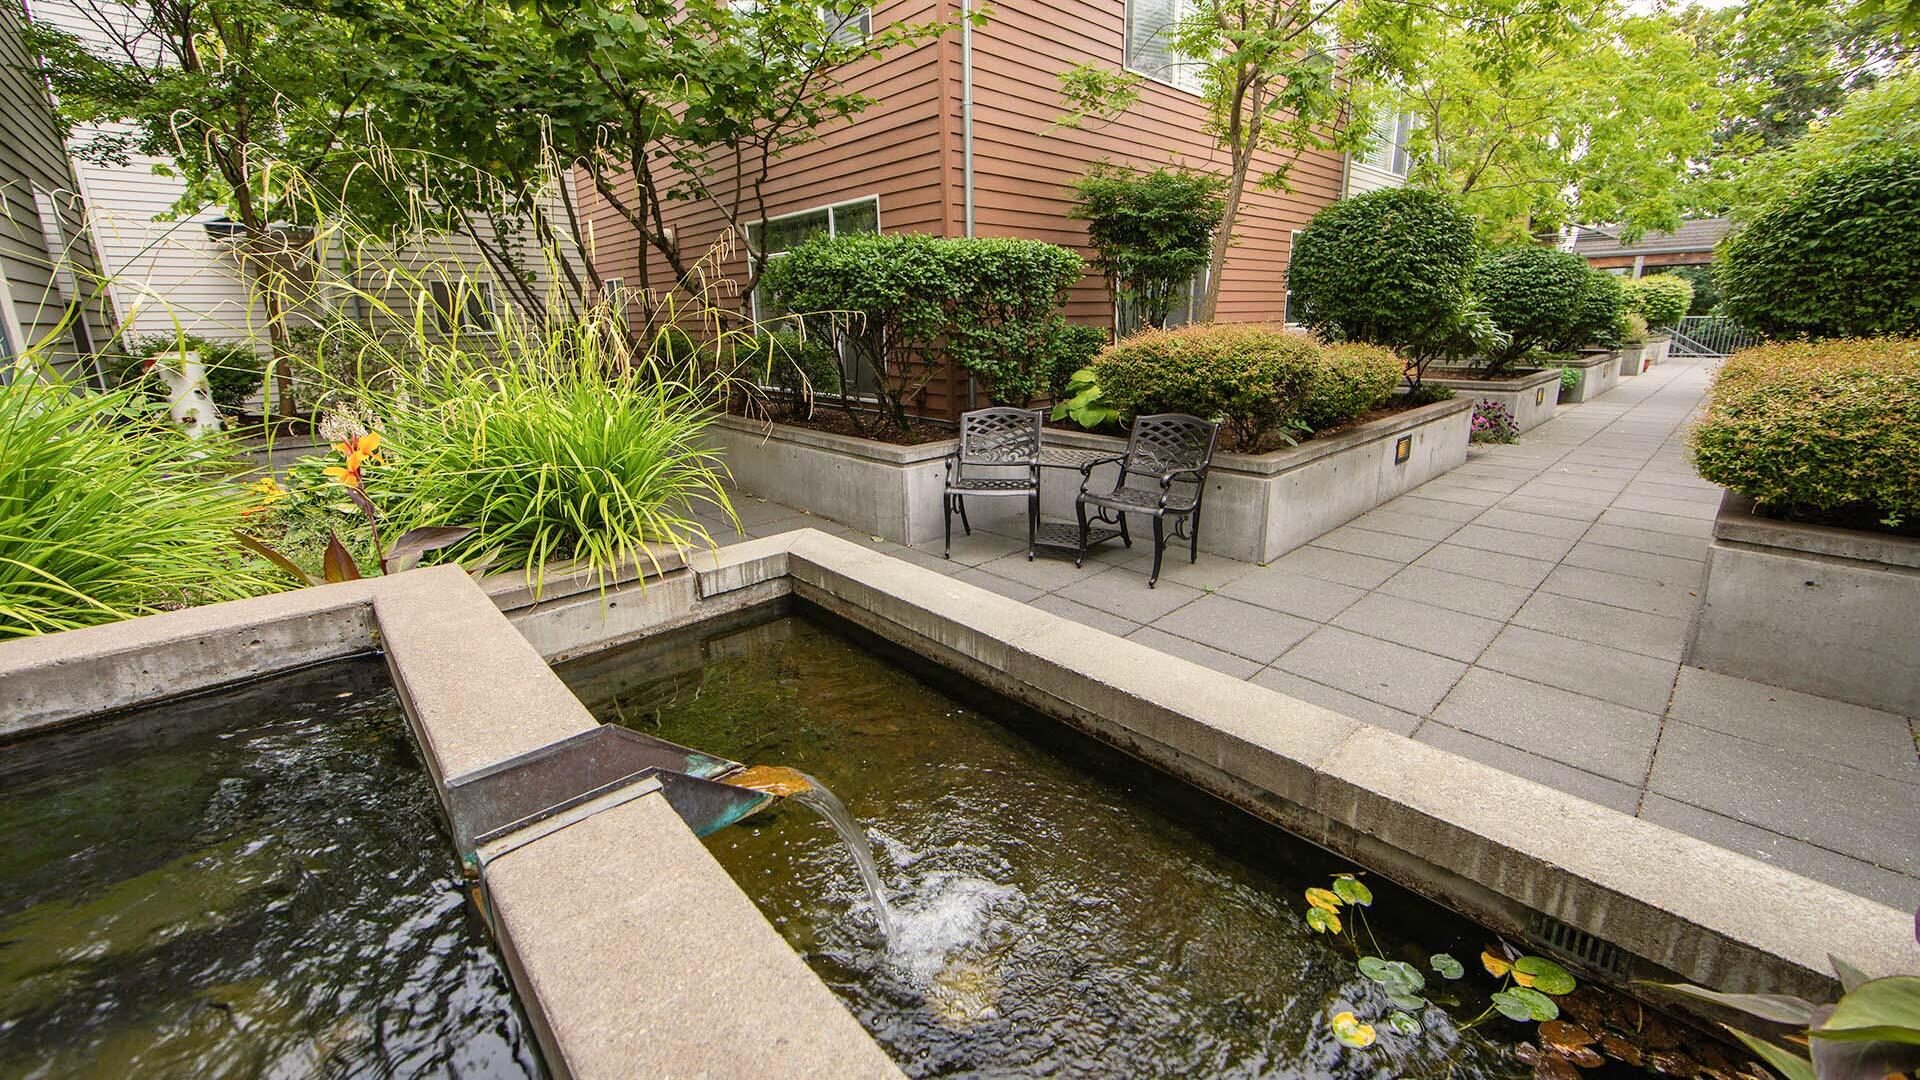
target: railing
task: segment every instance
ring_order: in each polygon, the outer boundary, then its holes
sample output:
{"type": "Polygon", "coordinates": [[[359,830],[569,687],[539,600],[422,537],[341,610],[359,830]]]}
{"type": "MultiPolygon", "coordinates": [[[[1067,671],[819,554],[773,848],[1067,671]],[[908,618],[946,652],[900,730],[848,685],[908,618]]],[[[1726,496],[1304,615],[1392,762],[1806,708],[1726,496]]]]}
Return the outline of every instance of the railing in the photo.
{"type": "Polygon", "coordinates": [[[1724,316],[1705,315],[1699,316],[1683,316],[1674,331],[1669,356],[1721,357],[1758,343],[1758,336],[1740,327],[1724,316]]]}

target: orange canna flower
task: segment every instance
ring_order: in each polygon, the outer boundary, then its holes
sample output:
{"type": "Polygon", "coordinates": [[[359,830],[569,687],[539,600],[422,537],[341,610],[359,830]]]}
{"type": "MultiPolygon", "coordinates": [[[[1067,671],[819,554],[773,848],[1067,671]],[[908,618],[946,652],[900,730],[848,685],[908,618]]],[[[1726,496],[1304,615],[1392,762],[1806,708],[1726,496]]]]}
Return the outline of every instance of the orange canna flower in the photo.
{"type": "Polygon", "coordinates": [[[379,464],[382,460],[377,452],[383,438],[377,433],[370,432],[352,439],[334,444],[333,449],[345,456],[345,466],[330,466],[323,470],[323,474],[348,487],[358,489],[362,487],[362,467],[369,463],[379,464]]]}

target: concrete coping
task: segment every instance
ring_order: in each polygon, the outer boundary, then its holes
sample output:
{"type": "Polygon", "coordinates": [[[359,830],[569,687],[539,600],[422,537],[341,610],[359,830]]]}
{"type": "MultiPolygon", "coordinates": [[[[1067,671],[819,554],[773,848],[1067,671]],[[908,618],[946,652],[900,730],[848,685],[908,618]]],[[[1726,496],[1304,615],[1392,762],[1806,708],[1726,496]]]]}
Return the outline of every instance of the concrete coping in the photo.
{"type": "Polygon", "coordinates": [[[526,572],[504,572],[484,575],[480,580],[481,588],[502,611],[510,611],[558,601],[590,592],[602,591],[660,576],[682,568],[686,565],[687,552],[665,545],[641,544],[634,556],[608,572],[597,571],[579,562],[556,563],[537,578],[526,572]]]}
{"type": "Polygon", "coordinates": [[[1617,362],[1619,358],[1618,350],[1606,350],[1604,351],[1582,351],[1578,356],[1564,361],[1560,366],[1583,369],[1588,369],[1606,366],[1617,362]]]}
{"type": "Polygon", "coordinates": [[[1717,540],[1910,569],[1920,569],[1920,540],[1895,535],[1794,522],[1758,515],[1753,498],[1729,490],[1724,495],[1713,526],[1714,535],[1717,540]]]}
{"type": "MultiPolygon", "coordinates": [[[[1473,402],[1462,399],[1451,399],[1417,407],[1359,425],[1328,437],[1308,440],[1296,446],[1257,455],[1215,453],[1212,470],[1267,476],[1282,474],[1352,448],[1395,436],[1423,425],[1471,409],[1473,402]]],[[[1043,432],[1046,443],[1073,448],[1124,452],[1127,440],[1119,437],[1072,430],[1048,428],[1043,432]]]]}
{"type": "Polygon", "coordinates": [[[1513,372],[1503,377],[1490,379],[1481,377],[1469,369],[1429,369],[1424,381],[1462,390],[1484,390],[1490,392],[1521,392],[1559,380],[1558,368],[1529,369],[1513,372]]]}
{"type": "Polygon", "coordinates": [[[955,451],[958,445],[958,436],[912,445],[903,445],[769,421],[756,420],[721,413],[713,418],[714,425],[757,436],[769,441],[785,441],[862,459],[900,466],[906,466],[944,458],[955,451]]]}

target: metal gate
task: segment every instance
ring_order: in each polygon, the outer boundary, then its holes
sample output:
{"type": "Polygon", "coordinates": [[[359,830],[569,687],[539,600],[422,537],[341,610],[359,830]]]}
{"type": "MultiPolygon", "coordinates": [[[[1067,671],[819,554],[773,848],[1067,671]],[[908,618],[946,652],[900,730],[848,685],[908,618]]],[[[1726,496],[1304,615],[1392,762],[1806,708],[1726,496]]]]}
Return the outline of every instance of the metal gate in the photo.
{"type": "Polygon", "coordinates": [[[1739,350],[1759,343],[1760,337],[1740,327],[1727,317],[1710,315],[1683,317],[1673,331],[1670,356],[1723,357],[1739,350]]]}

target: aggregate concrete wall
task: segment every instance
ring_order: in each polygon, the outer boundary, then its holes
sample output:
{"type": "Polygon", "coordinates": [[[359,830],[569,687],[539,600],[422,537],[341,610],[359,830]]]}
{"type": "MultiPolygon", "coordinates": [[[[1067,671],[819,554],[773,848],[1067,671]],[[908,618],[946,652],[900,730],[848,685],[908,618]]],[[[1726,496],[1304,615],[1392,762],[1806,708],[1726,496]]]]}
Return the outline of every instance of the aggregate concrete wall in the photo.
{"type": "Polygon", "coordinates": [[[1495,401],[1506,407],[1513,417],[1518,432],[1525,432],[1552,419],[1558,400],[1558,369],[1543,369],[1507,378],[1488,380],[1447,372],[1429,373],[1423,381],[1447,387],[1474,404],[1484,400],[1495,401]]]}
{"type": "Polygon", "coordinates": [[[1622,345],[1618,351],[1619,357],[1619,374],[1622,378],[1633,377],[1643,373],[1648,367],[1645,352],[1647,346],[1643,343],[1622,345]]]}
{"type": "Polygon", "coordinates": [[[1920,540],[1795,524],[1754,516],[1750,501],[1730,493],[1724,498],[1709,551],[1707,580],[1685,659],[1689,664],[1769,684],[1911,716],[1920,715],[1920,553],[1920,540]]]}
{"type": "Polygon", "coordinates": [[[1582,354],[1579,358],[1564,365],[1580,372],[1580,381],[1571,391],[1563,391],[1559,400],[1563,404],[1577,404],[1592,400],[1617,386],[1620,378],[1619,355],[1615,350],[1582,354]]]}
{"type": "Polygon", "coordinates": [[[942,440],[916,446],[904,446],[723,415],[708,428],[708,442],[720,452],[737,485],[745,491],[818,514],[845,525],[906,544],[926,542],[941,536],[944,458],[956,449],[958,440],[942,440]]]}
{"type": "Polygon", "coordinates": [[[1670,335],[1657,335],[1649,338],[1643,345],[1645,363],[1648,368],[1665,362],[1669,354],[1672,339],[1670,335]]]}

